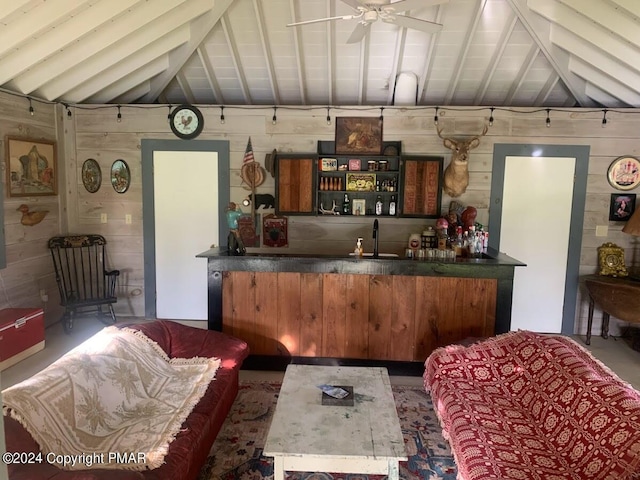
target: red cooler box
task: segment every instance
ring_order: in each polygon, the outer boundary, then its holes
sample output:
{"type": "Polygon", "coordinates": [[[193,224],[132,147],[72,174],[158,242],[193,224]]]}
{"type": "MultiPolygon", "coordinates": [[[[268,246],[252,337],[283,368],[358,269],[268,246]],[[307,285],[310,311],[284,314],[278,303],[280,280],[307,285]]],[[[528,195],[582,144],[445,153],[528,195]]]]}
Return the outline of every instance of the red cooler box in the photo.
{"type": "Polygon", "coordinates": [[[10,308],[0,310],[0,371],[9,367],[35,353],[43,349],[45,345],[44,326],[44,317],[42,308],[10,308]]]}

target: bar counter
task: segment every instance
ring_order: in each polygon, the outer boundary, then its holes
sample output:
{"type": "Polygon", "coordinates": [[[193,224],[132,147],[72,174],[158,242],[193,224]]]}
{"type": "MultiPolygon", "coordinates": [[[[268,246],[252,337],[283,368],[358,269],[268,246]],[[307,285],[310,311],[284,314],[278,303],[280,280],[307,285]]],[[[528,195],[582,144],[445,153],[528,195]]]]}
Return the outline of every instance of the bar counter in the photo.
{"type": "Polygon", "coordinates": [[[510,328],[514,269],[526,264],[491,249],[481,258],[459,258],[454,261],[434,261],[388,257],[375,258],[344,255],[283,252],[271,249],[253,249],[244,256],[232,256],[223,248],[213,248],[195,256],[208,259],[208,328],[227,332],[247,341],[254,355],[420,362],[434,349],[450,343],[507,332],[510,328]]]}

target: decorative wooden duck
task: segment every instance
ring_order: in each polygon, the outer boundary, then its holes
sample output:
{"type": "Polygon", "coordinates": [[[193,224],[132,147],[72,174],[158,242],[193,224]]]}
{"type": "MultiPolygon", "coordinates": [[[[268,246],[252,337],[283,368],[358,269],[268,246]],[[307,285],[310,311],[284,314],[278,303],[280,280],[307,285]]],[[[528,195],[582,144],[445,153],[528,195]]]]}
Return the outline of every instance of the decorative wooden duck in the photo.
{"type": "Polygon", "coordinates": [[[22,204],[16,210],[22,212],[21,224],[28,226],[33,226],[41,222],[49,212],[47,211],[38,211],[30,212],[29,208],[26,204],[22,204]]]}

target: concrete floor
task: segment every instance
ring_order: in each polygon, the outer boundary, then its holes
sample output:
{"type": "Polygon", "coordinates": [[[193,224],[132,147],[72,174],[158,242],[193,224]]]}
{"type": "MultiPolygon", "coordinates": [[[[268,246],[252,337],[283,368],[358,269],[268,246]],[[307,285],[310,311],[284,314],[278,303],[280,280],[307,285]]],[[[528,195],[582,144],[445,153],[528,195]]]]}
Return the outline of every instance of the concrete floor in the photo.
{"type": "MultiPolygon", "coordinates": [[[[44,368],[71,349],[96,333],[105,326],[94,317],[78,318],[71,334],[64,333],[61,323],[45,329],[46,345],[45,349],[29,357],[0,373],[0,390],[7,388],[26,379],[44,368]]],[[[624,380],[640,391],[640,352],[633,350],[626,339],[610,337],[607,341],[598,336],[593,336],[591,346],[585,346],[583,337],[575,337],[578,343],[586,347],[594,356],[600,360],[624,380]]],[[[242,370],[240,380],[282,381],[283,372],[251,371],[242,370]]],[[[422,377],[391,376],[392,384],[407,385],[422,385],[422,377]]],[[[121,322],[141,320],[120,318],[121,322]]]]}

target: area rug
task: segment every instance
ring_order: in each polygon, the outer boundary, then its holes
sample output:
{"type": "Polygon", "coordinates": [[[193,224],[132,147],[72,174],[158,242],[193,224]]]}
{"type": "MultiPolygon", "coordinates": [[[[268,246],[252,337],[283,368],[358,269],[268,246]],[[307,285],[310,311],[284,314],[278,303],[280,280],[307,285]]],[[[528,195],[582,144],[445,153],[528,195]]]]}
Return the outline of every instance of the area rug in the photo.
{"type": "MultiPolygon", "coordinates": [[[[207,462],[201,471],[198,480],[273,480],[273,459],[261,455],[280,389],[280,383],[245,382],[241,384],[237,398],[212,448],[207,462]]],[[[400,477],[405,480],[455,480],[457,472],[451,451],[441,432],[430,398],[421,387],[392,386],[395,401],[409,459],[400,463],[400,477]]],[[[287,480],[382,480],[387,477],[379,475],[288,472],[287,480]]]]}

